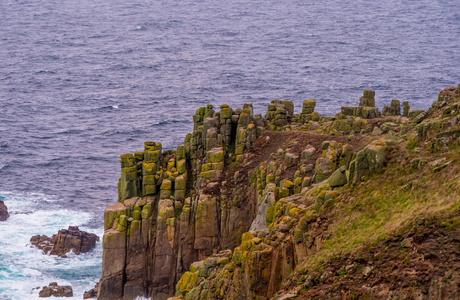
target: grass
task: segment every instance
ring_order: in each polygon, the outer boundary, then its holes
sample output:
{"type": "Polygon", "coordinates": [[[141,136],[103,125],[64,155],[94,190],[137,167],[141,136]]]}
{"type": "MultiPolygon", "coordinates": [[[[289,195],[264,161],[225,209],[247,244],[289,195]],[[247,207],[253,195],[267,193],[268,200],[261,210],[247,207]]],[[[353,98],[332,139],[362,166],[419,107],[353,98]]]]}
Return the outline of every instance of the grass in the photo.
{"type": "Polygon", "coordinates": [[[411,150],[419,146],[420,142],[419,144],[419,141],[418,141],[414,139],[414,140],[409,141],[407,145],[406,149],[411,150]]]}
{"type": "MultiPolygon", "coordinates": [[[[312,267],[340,252],[350,252],[356,249],[364,243],[371,244],[385,239],[391,234],[400,234],[402,230],[408,230],[409,224],[414,224],[417,219],[430,217],[455,211],[460,209],[460,151],[452,151],[445,154],[448,160],[457,162],[439,173],[432,173],[430,166],[425,166],[418,170],[411,170],[409,164],[405,165],[398,162],[391,162],[382,174],[374,176],[369,180],[353,187],[345,187],[342,191],[341,202],[337,203],[328,216],[331,222],[328,230],[331,234],[317,253],[308,257],[304,264],[312,267]],[[404,188],[408,183],[412,183],[409,188],[404,188]]],[[[446,229],[451,230],[460,227],[460,218],[455,218],[442,224],[446,229]]],[[[439,153],[434,153],[432,159],[439,158],[439,153]]],[[[405,152],[401,147],[397,153],[405,152]]]]}

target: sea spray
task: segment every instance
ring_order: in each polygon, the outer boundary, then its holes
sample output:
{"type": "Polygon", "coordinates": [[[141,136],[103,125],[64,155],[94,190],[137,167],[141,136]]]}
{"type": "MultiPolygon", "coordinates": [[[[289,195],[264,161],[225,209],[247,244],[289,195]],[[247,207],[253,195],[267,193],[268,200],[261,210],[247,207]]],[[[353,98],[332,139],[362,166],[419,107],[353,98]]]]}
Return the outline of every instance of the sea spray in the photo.
{"type": "Polygon", "coordinates": [[[37,234],[54,235],[61,229],[70,226],[79,226],[81,230],[87,231],[102,236],[103,229],[88,228],[87,225],[93,217],[91,213],[67,210],[56,205],[56,200],[41,194],[33,194],[21,195],[4,192],[0,192],[0,198],[7,204],[11,217],[6,221],[0,223],[0,299],[39,299],[38,294],[42,287],[47,285],[51,282],[56,282],[61,285],[70,285],[73,289],[74,299],[81,299],[85,290],[93,288],[101,274],[102,242],[98,242],[92,251],[78,255],[70,253],[67,258],[45,255],[38,249],[30,247],[30,237],[37,234]]]}

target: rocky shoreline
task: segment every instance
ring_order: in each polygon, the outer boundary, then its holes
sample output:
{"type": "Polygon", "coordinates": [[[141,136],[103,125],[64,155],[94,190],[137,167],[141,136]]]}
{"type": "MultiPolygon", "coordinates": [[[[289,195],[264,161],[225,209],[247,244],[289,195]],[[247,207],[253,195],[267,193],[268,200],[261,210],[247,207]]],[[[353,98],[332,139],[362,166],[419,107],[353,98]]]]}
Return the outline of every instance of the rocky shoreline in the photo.
{"type": "MultiPolygon", "coordinates": [[[[98,299],[134,299],[138,296],[147,296],[153,299],[243,299],[317,299],[365,297],[380,299],[398,299],[405,294],[409,298],[428,299],[433,295],[444,295],[436,299],[459,296],[457,265],[436,252],[443,238],[450,245],[456,241],[448,231],[459,232],[460,174],[459,140],[460,86],[442,90],[428,111],[411,110],[408,102],[393,101],[380,112],[375,105],[375,93],[365,89],[357,107],[344,107],[333,117],[323,117],[314,110],[316,103],[314,99],[304,100],[301,114],[294,114],[294,104],[289,101],[274,100],[268,106],[266,116],[254,115],[251,102],[236,110],[222,104],[217,112],[211,105],[198,109],[193,117],[195,129],[175,151],[163,151],[160,142],[145,142],[144,151],[121,155],[121,175],[118,186],[119,202],[105,209],[103,247],[103,273],[97,289],[98,299]],[[430,225],[424,229],[433,240],[427,239],[416,230],[421,223],[430,225]],[[394,268],[412,280],[395,279],[394,268]],[[444,270],[433,272],[433,264],[442,261],[444,270]],[[394,265],[381,264],[382,259],[394,261],[394,265]],[[381,250],[368,257],[378,244],[381,250]],[[377,267],[389,271],[378,274],[377,267]],[[403,246],[390,252],[398,244],[403,246]]],[[[459,250],[451,246],[450,258],[455,262],[460,261],[459,250]]]]}

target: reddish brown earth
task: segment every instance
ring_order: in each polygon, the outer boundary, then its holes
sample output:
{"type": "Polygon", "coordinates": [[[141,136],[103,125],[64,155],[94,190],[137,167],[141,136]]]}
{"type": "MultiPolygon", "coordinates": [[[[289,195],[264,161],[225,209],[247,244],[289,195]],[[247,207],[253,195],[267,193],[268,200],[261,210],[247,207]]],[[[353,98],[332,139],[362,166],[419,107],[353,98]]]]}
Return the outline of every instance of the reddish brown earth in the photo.
{"type": "Polygon", "coordinates": [[[326,261],[322,265],[323,269],[309,273],[308,279],[304,284],[304,293],[294,299],[460,299],[460,232],[458,228],[452,229],[441,224],[439,219],[427,220],[419,219],[417,224],[407,234],[394,236],[373,246],[363,246],[352,254],[339,257],[326,261]]]}
{"type": "MultiPolygon", "coordinates": [[[[349,144],[357,151],[361,150],[365,145],[368,140],[363,136],[356,136],[349,140],[346,136],[335,136],[315,134],[299,131],[282,132],[270,131],[266,131],[262,136],[258,138],[251,149],[247,151],[242,162],[238,163],[234,166],[226,169],[227,171],[219,181],[226,183],[228,193],[227,198],[231,199],[232,191],[239,187],[242,189],[247,186],[249,174],[257,168],[262,162],[266,161],[277,160],[278,164],[286,164],[282,158],[272,158],[271,155],[281,148],[288,149],[292,153],[296,153],[300,155],[303,149],[308,145],[312,146],[318,151],[309,159],[313,164],[322,154],[321,148],[324,141],[333,141],[344,144],[349,144]],[[238,172],[237,176],[234,175],[238,172]]],[[[284,178],[292,178],[297,168],[297,165],[292,165],[287,168],[283,175],[284,178]]],[[[219,193],[221,187],[217,186],[212,189],[205,189],[204,192],[215,195],[219,193]]]]}

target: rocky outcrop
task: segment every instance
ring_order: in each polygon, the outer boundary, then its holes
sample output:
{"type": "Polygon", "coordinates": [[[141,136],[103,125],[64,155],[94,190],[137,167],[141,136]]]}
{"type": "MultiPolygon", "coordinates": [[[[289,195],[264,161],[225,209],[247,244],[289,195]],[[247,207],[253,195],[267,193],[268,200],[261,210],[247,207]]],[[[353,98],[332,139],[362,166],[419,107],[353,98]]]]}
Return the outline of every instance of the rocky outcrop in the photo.
{"type": "Polygon", "coordinates": [[[416,123],[420,123],[416,126],[416,141],[430,141],[432,148],[436,150],[444,149],[457,140],[460,136],[460,104],[458,100],[458,91],[460,91],[460,86],[456,88],[447,88],[439,93],[438,100],[433,102],[432,107],[415,120],[416,123]],[[432,118],[426,118],[430,116],[432,118]]]}
{"type": "MultiPolygon", "coordinates": [[[[382,115],[387,116],[397,116],[401,115],[401,108],[400,101],[398,100],[392,99],[391,102],[390,106],[384,106],[382,111],[382,115]]],[[[407,110],[406,106],[403,107],[407,110]]],[[[408,114],[407,112],[406,115],[408,114]]],[[[406,103],[408,102],[404,102],[406,103]]],[[[407,105],[409,104],[405,104],[407,105]]]]}
{"type": "Polygon", "coordinates": [[[268,110],[265,117],[269,124],[273,126],[274,130],[275,128],[284,126],[290,123],[292,119],[294,111],[294,104],[290,101],[272,100],[268,106],[268,110]]]}
{"type": "Polygon", "coordinates": [[[232,164],[239,165],[245,152],[250,148],[265,129],[265,122],[260,115],[253,116],[252,104],[248,103],[241,109],[232,110],[228,105],[221,105],[220,111],[215,111],[211,105],[198,109],[194,116],[194,130],[192,134],[187,135],[183,146],[179,146],[176,151],[162,151],[161,143],[145,142],[144,151],[121,156],[122,174],[119,183],[119,202],[107,208],[105,212],[105,232],[103,240],[103,275],[100,283],[98,299],[133,299],[137,296],[147,295],[159,299],[165,299],[174,293],[174,287],[180,277],[194,261],[204,259],[219,249],[234,248],[239,242],[242,233],[248,230],[254,216],[257,197],[254,187],[247,184],[248,172],[241,172],[235,175],[224,168],[232,164]]]}
{"type": "MultiPolygon", "coordinates": [[[[455,274],[458,267],[454,262],[460,255],[455,237],[460,229],[457,212],[450,216],[442,215],[427,223],[409,208],[405,211],[398,207],[403,199],[408,199],[405,205],[409,207],[421,197],[424,206],[433,199],[417,179],[399,188],[397,184],[421,176],[410,172],[434,173],[449,172],[453,176],[441,201],[452,200],[449,212],[458,207],[458,197],[451,197],[453,190],[460,193],[460,187],[457,183],[459,167],[453,165],[454,160],[458,161],[458,135],[450,134],[444,148],[430,148],[429,136],[444,136],[445,128],[457,128],[455,104],[460,103],[460,87],[443,90],[435,108],[423,113],[425,119],[422,124],[446,124],[450,125],[430,125],[427,135],[422,134],[416,117],[408,123],[395,121],[393,112],[387,108],[387,117],[377,123],[385,140],[374,139],[364,146],[340,144],[336,141],[324,141],[320,148],[324,150],[316,159],[313,178],[318,183],[305,185],[299,195],[291,189],[297,185],[290,180],[279,177],[280,186],[270,171],[277,168],[278,157],[283,157],[292,165],[295,151],[280,148],[271,155],[271,161],[261,164],[256,180],[259,185],[259,210],[249,232],[242,235],[242,243],[219,263],[212,257],[198,263],[183,276],[176,287],[176,299],[285,299],[293,297],[303,299],[357,298],[361,297],[393,299],[409,298],[428,299],[448,299],[458,297],[459,277],[455,274]],[[361,232],[369,225],[369,220],[388,218],[387,212],[393,205],[398,216],[404,214],[416,224],[402,226],[397,219],[386,219],[386,232],[408,232],[401,236],[386,238],[379,237],[378,244],[354,249],[354,254],[343,254],[353,236],[344,231],[361,232]],[[401,157],[412,156],[397,144],[414,136],[416,132],[415,139],[406,144],[411,151],[413,143],[451,158],[415,158],[404,163],[401,157]],[[314,258],[332,237],[337,244],[326,245],[327,250],[319,255],[319,264],[314,258]],[[364,188],[376,177],[380,178],[368,189],[364,188]],[[329,251],[334,253],[329,260],[323,261],[329,251]],[[365,218],[363,223],[356,222],[356,218],[365,218]],[[388,182],[388,173],[395,177],[388,182]],[[446,107],[444,115],[440,109],[446,107]],[[440,247],[447,250],[439,252],[440,247]]],[[[312,168],[301,165],[294,176],[296,182],[305,182],[300,172],[312,168]]],[[[428,176],[436,188],[445,181],[438,176],[428,176]]],[[[312,151],[307,152],[305,158],[312,157],[312,151]]],[[[374,228],[381,228],[381,223],[377,222],[374,228]]],[[[363,104],[370,102],[364,98],[363,104]]]]}
{"type": "Polygon", "coordinates": [[[78,255],[84,253],[88,252],[95,247],[96,241],[99,241],[99,237],[94,234],[79,230],[77,226],[69,226],[68,230],[64,229],[59,230],[58,234],[49,237],[45,235],[38,235],[31,237],[30,241],[32,245],[42,250],[45,254],[56,255],[66,259],[67,253],[72,252],[78,255]]]}
{"type": "Polygon", "coordinates": [[[380,114],[377,107],[375,107],[375,92],[370,90],[365,90],[364,95],[360,97],[359,106],[355,107],[350,107],[342,106],[341,111],[344,115],[361,117],[365,119],[372,119],[376,118],[380,116],[380,114]]]}
{"type": "MultiPolygon", "coordinates": [[[[366,90],[357,108],[342,107],[342,111],[333,117],[323,117],[314,112],[316,100],[304,100],[301,114],[294,114],[294,105],[291,101],[274,100],[269,105],[265,117],[253,114],[252,104],[247,103],[240,109],[233,109],[223,104],[218,112],[210,105],[198,109],[194,116],[194,130],[177,149],[164,151],[160,143],[146,141],[143,152],[122,155],[118,203],[106,208],[103,244],[103,272],[98,291],[98,299],[133,299],[141,295],[161,300],[176,295],[173,299],[263,299],[274,298],[285,299],[305,293],[302,288],[320,279],[304,276],[312,265],[321,270],[318,260],[338,253],[330,244],[331,239],[344,249],[353,249],[360,235],[376,231],[380,237],[408,221],[399,215],[411,202],[405,202],[420,182],[414,181],[385,188],[392,180],[384,177],[414,170],[422,173],[433,162],[425,158],[407,160],[414,154],[404,152],[401,145],[411,149],[451,123],[449,132],[459,126],[455,121],[458,98],[455,87],[451,92],[444,92],[435,105],[427,111],[412,111],[404,100],[402,116],[399,100],[393,100],[381,116],[375,105],[375,92],[366,90]],[[398,209],[395,219],[387,212],[377,212],[394,207],[398,209]],[[380,184],[366,190],[372,180],[377,180],[380,184]],[[373,225],[374,216],[380,223],[373,225]],[[405,161],[410,161],[410,167],[405,167],[405,161]],[[403,151],[400,156],[394,151],[403,151]]],[[[436,173],[451,170],[455,157],[435,165],[436,173]]],[[[456,135],[452,134],[442,150],[454,149],[456,135]]],[[[427,192],[416,196],[425,199],[427,192]]],[[[443,207],[444,203],[429,207],[443,207]]]]}
{"type": "Polygon", "coordinates": [[[47,288],[47,286],[43,287],[41,291],[39,293],[39,297],[43,298],[52,296],[55,297],[73,297],[73,291],[71,287],[72,286],[60,286],[55,282],[51,282],[47,288]]]}
{"type": "MultiPolygon", "coordinates": [[[[266,197],[265,212],[259,214],[260,218],[256,228],[265,227],[273,221],[274,205],[277,199],[300,193],[303,188],[311,184],[315,177],[314,169],[316,149],[320,149],[323,138],[309,145],[296,136],[289,144],[281,137],[263,134],[267,128],[280,129],[296,124],[319,121],[320,115],[314,113],[315,101],[306,99],[301,117],[293,115],[293,104],[289,101],[274,100],[270,104],[265,118],[253,115],[252,104],[248,103],[241,109],[234,110],[223,104],[218,112],[210,105],[198,109],[194,116],[194,132],[187,135],[183,146],[179,146],[176,151],[162,151],[161,143],[145,142],[144,151],[120,156],[122,172],[119,183],[119,202],[105,210],[105,232],[103,240],[103,272],[98,295],[98,299],[132,299],[138,296],[148,296],[158,299],[165,299],[173,294],[175,285],[193,262],[205,259],[217,251],[235,248],[241,242],[241,235],[249,229],[255,217],[261,199],[266,197]],[[266,152],[270,153],[283,143],[284,147],[277,150],[275,159],[268,165],[263,162],[267,158],[261,156],[266,152]],[[260,136],[260,144],[254,144],[260,136]]],[[[342,156],[342,144],[333,143],[333,147],[341,147],[337,157],[342,156]]],[[[335,168],[339,167],[341,159],[334,158],[335,168]]],[[[347,157],[344,150],[343,157],[347,157]]]]}
{"type": "Polygon", "coordinates": [[[7,208],[7,207],[1,199],[0,201],[0,221],[5,221],[9,218],[9,214],[7,208]]]}
{"type": "Polygon", "coordinates": [[[364,176],[368,175],[373,174],[382,170],[385,165],[386,159],[386,144],[382,141],[374,141],[361,151],[356,154],[356,157],[350,164],[349,176],[348,177],[350,182],[356,183],[362,180],[364,176]]]}

